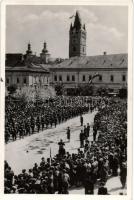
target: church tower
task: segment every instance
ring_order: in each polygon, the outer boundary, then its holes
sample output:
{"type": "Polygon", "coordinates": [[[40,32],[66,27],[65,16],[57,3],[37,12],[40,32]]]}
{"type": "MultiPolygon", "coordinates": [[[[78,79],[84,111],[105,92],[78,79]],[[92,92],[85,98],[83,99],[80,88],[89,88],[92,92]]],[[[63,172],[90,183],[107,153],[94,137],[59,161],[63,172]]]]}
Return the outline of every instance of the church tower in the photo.
{"type": "Polygon", "coordinates": [[[78,57],[82,56],[86,56],[86,33],[85,24],[82,24],[79,12],[77,11],[76,10],[75,20],[74,18],[74,22],[73,26],[71,22],[69,33],[69,57],[80,56],[78,57]]]}
{"type": "Polygon", "coordinates": [[[41,63],[48,63],[49,61],[50,55],[47,49],[47,45],[45,41],[44,44],[44,46],[43,47],[41,55],[40,53],[41,63]]]}

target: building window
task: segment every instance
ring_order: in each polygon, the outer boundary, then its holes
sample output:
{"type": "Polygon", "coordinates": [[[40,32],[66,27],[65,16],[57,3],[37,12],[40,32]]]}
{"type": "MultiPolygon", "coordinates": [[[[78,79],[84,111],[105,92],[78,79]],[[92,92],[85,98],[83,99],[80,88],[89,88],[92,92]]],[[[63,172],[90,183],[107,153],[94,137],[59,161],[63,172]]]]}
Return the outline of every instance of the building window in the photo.
{"type": "Polygon", "coordinates": [[[24,78],[23,81],[24,84],[26,84],[26,78],[24,78]]]}
{"type": "Polygon", "coordinates": [[[114,80],[114,76],[112,74],[110,78],[111,82],[115,81],[114,80]]]}
{"type": "Polygon", "coordinates": [[[99,76],[99,81],[102,81],[102,75],[99,76]]]}
{"type": "Polygon", "coordinates": [[[62,76],[60,74],[59,79],[59,81],[62,81],[62,76]]]}
{"type": "Polygon", "coordinates": [[[85,80],[85,75],[83,75],[83,83],[85,80]]]}
{"type": "Polygon", "coordinates": [[[6,81],[7,84],[9,84],[9,78],[7,78],[6,81]]]}
{"type": "Polygon", "coordinates": [[[57,81],[57,75],[54,76],[54,81],[57,81]]]}
{"type": "Polygon", "coordinates": [[[89,82],[91,80],[92,76],[90,74],[89,77],[89,82]]]}
{"type": "Polygon", "coordinates": [[[75,77],[76,76],[72,75],[72,81],[75,81],[75,77]]]}
{"type": "Polygon", "coordinates": [[[70,81],[70,78],[68,74],[67,77],[67,81],[70,81]]]}
{"type": "Polygon", "coordinates": [[[122,77],[122,81],[126,81],[126,76],[124,74],[122,77]]]}
{"type": "Polygon", "coordinates": [[[74,45],[73,49],[74,53],[76,51],[76,47],[74,45]]]}
{"type": "Polygon", "coordinates": [[[17,85],[19,82],[19,78],[17,78],[17,85]]]}

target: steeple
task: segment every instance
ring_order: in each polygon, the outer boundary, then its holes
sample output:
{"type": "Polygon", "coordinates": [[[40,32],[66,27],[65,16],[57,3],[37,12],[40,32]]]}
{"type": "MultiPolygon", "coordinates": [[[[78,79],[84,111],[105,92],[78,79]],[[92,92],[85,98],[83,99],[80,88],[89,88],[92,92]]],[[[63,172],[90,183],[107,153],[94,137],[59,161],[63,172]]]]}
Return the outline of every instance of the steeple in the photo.
{"type": "Polygon", "coordinates": [[[40,53],[41,63],[48,63],[49,61],[50,55],[47,49],[47,44],[48,43],[44,42],[42,52],[40,53]]]}
{"type": "Polygon", "coordinates": [[[32,53],[31,49],[31,45],[29,41],[28,46],[28,48],[26,52],[27,55],[31,55],[32,53]]]}
{"type": "Polygon", "coordinates": [[[42,50],[42,53],[47,53],[48,52],[47,47],[46,41],[45,43],[44,41],[44,46],[42,50]]]}
{"type": "Polygon", "coordinates": [[[74,23],[74,27],[78,30],[80,29],[82,24],[81,25],[81,20],[80,16],[79,11],[76,11],[75,19],[74,23]]]}

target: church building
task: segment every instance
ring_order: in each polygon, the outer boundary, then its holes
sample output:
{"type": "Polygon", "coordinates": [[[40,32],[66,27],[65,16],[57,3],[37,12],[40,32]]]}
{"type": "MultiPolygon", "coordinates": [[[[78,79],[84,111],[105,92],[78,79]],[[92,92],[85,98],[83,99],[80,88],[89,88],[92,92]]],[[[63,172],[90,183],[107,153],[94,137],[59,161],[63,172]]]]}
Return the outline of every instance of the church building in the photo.
{"type": "Polygon", "coordinates": [[[66,94],[72,93],[80,86],[85,86],[91,84],[92,79],[92,85],[96,90],[100,88],[105,88],[109,89],[114,92],[118,92],[119,89],[126,88],[127,86],[128,59],[128,55],[126,53],[116,54],[110,54],[104,51],[101,55],[91,56],[86,55],[86,48],[88,44],[86,42],[87,33],[85,24],[83,24],[80,15],[77,10],[74,19],[74,23],[70,23],[69,36],[69,58],[64,60],[56,61],[52,63],[50,61],[50,55],[48,51],[46,42],[44,42],[42,52],[41,50],[40,56],[33,55],[30,42],[25,55],[20,54],[12,55],[10,54],[6,57],[11,59],[11,63],[6,60],[6,85],[16,84],[20,87],[33,85],[37,84],[38,86],[47,85],[54,87],[59,83],[64,85],[64,89],[66,94]]]}

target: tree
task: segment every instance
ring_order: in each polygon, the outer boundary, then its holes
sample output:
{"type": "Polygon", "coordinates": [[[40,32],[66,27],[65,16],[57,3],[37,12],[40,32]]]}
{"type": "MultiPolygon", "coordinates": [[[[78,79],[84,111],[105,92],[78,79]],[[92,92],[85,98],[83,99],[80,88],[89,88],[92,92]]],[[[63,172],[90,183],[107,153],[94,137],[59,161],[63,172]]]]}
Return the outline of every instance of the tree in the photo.
{"type": "Polygon", "coordinates": [[[119,97],[122,98],[127,98],[127,88],[121,88],[119,91],[119,97]]]}
{"type": "Polygon", "coordinates": [[[108,89],[104,87],[100,87],[99,89],[98,87],[97,94],[100,96],[107,96],[108,92],[108,89]]]}
{"type": "Polygon", "coordinates": [[[64,87],[63,83],[57,83],[55,86],[56,95],[61,96],[59,95],[63,95],[64,91],[64,87]]]}
{"type": "Polygon", "coordinates": [[[94,89],[93,85],[86,84],[84,85],[79,85],[78,89],[77,90],[80,96],[92,96],[94,91],[94,89]]]}
{"type": "Polygon", "coordinates": [[[10,95],[14,94],[15,93],[17,89],[17,85],[14,84],[9,86],[8,85],[7,90],[8,90],[10,95]]]}

